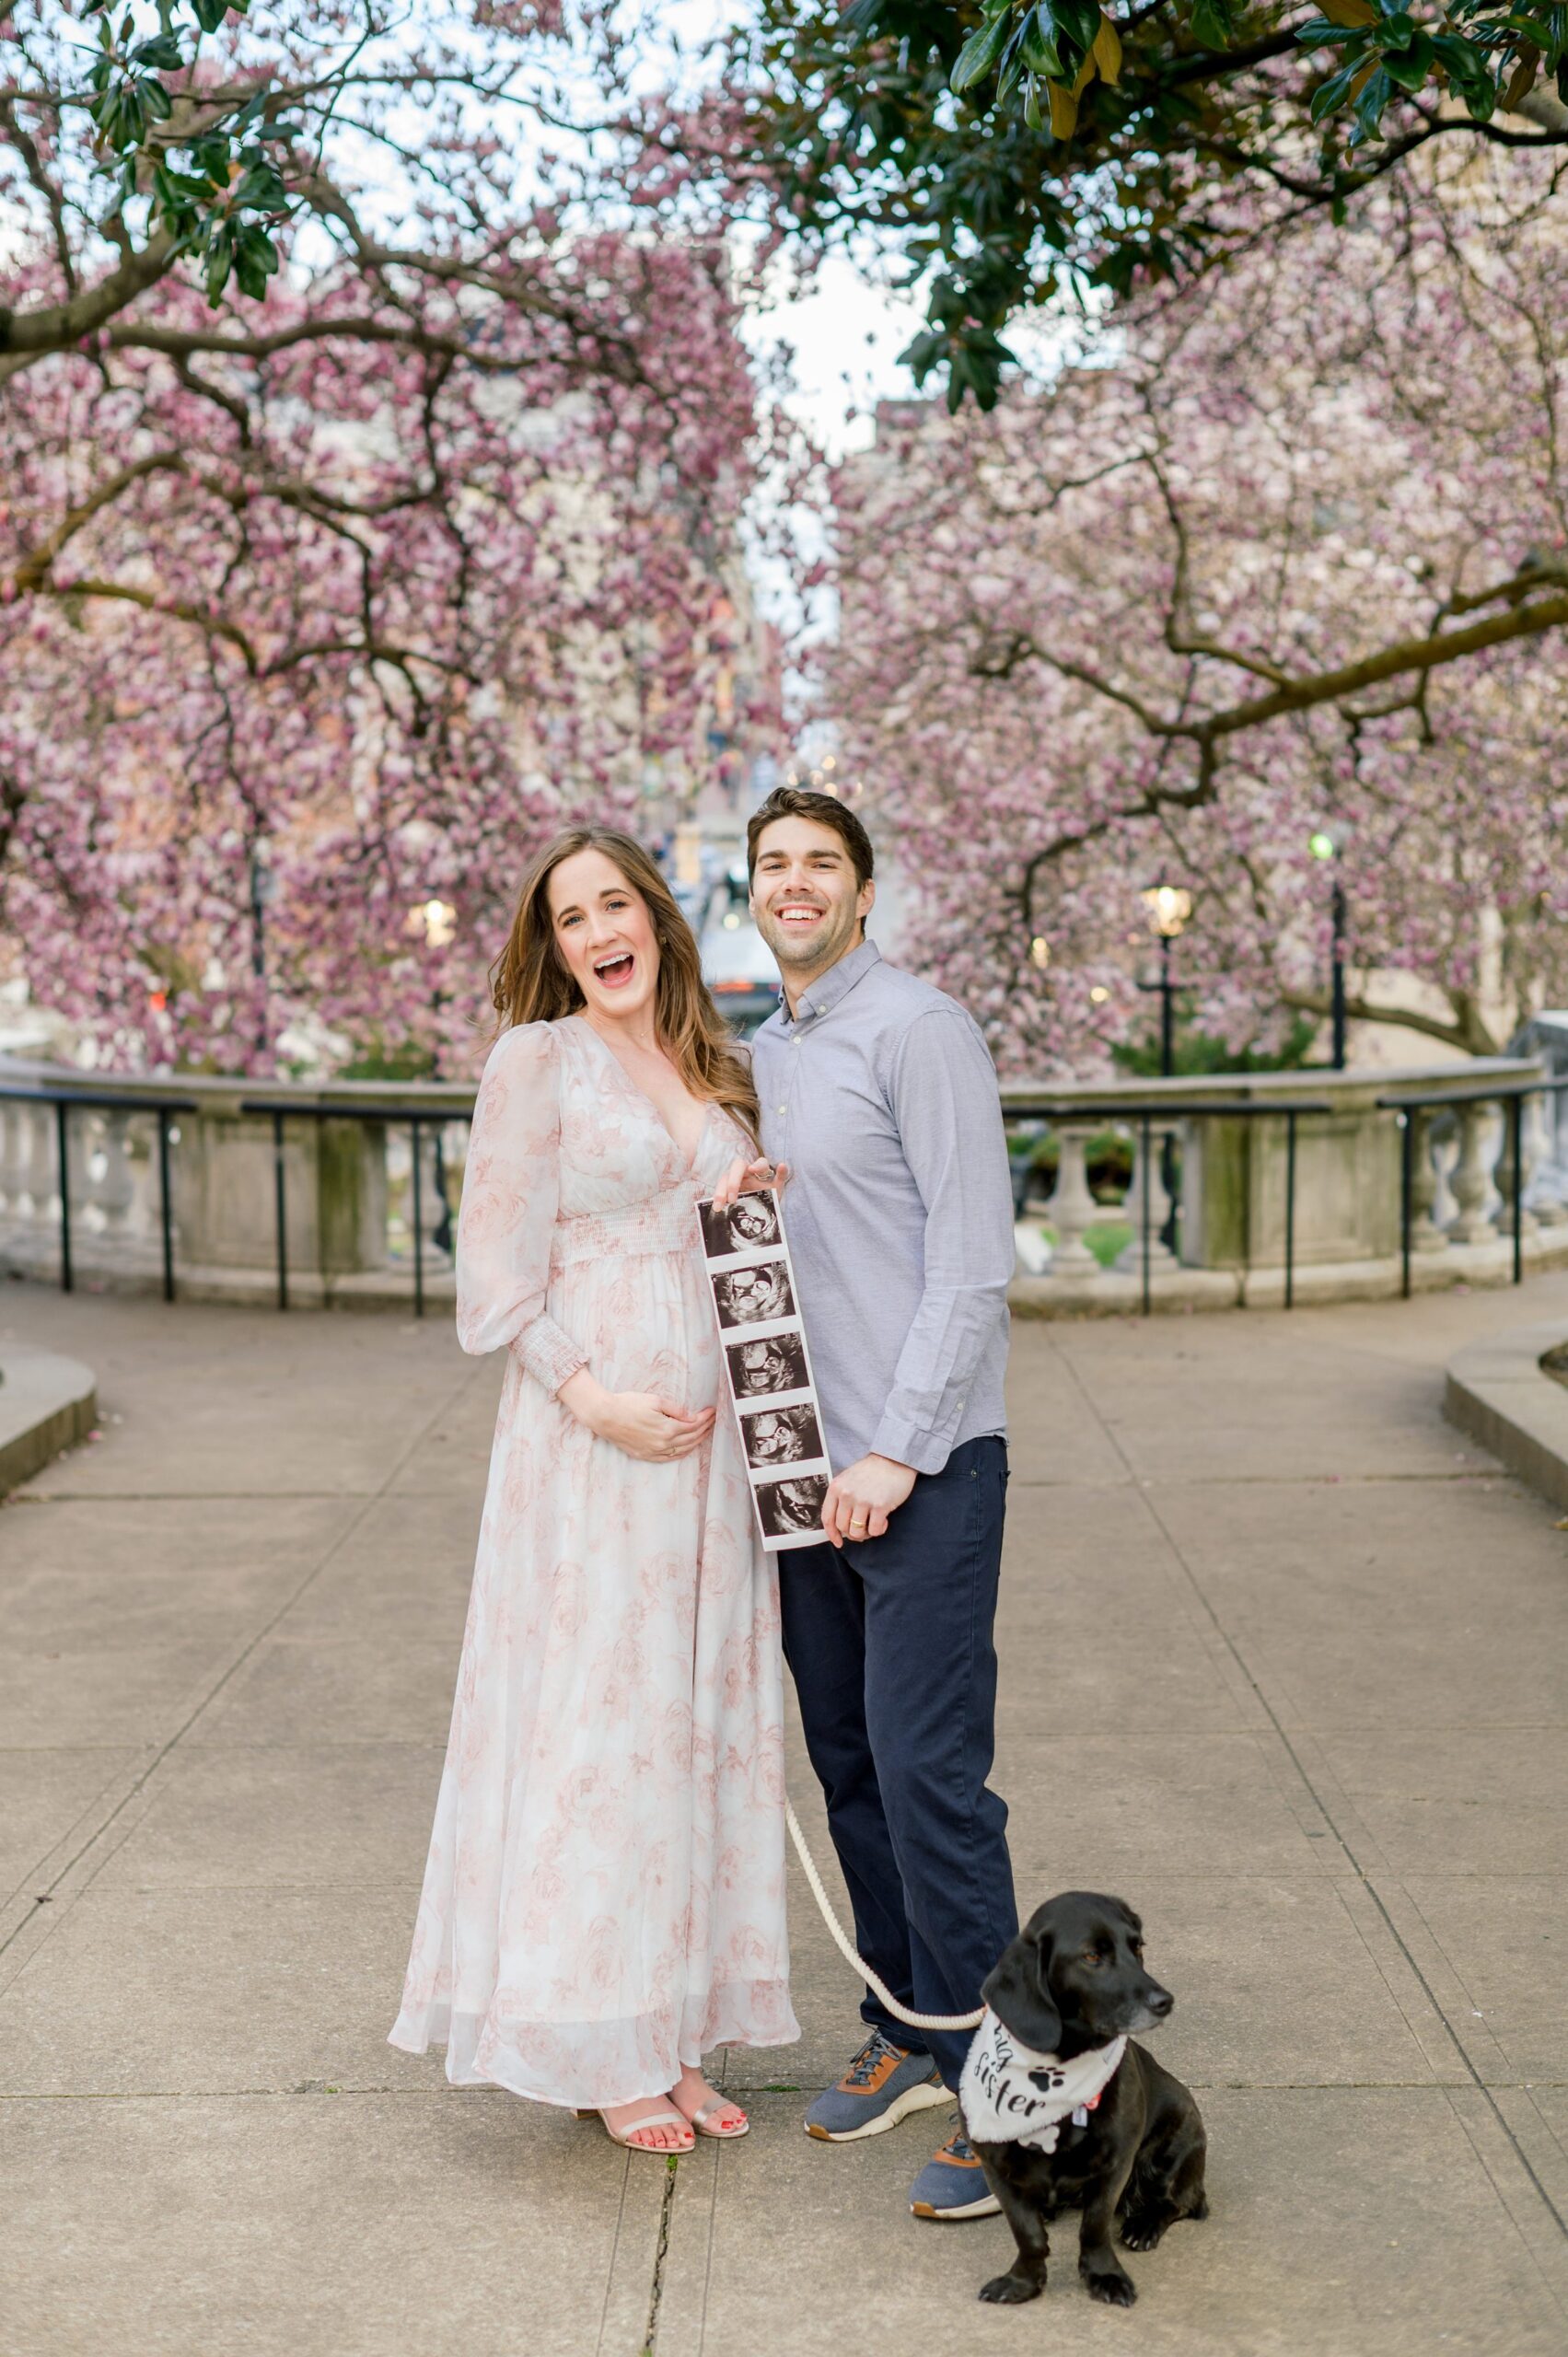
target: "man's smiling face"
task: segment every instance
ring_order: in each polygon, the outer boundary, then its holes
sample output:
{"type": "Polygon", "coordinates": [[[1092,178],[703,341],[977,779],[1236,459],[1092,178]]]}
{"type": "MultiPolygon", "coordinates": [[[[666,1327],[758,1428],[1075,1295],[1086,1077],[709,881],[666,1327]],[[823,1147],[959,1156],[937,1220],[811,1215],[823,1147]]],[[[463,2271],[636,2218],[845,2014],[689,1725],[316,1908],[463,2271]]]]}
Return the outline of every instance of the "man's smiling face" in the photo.
{"type": "Polygon", "coordinates": [[[768,823],[757,842],[750,904],[760,931],[778,961],[787,984],[799,989],[839,960],[858,940],[862,923],[875,902],[874,882],[858,885],[847,845],[832,828],[812,819],[792,814],[768,823]]]}

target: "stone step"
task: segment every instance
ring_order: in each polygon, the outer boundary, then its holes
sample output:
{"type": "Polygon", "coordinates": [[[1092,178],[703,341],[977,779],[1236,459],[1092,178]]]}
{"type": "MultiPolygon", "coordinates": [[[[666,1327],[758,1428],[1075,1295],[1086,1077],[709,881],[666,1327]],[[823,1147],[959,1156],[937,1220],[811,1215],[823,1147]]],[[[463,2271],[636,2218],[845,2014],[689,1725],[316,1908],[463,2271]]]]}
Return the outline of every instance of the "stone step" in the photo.
{"type": "Polygon", "coordinates": [[[96,1378],[91,1369],[75,1359],[26,1345],[7,1343],[0,1347],[0,1496],[6,1493],[33,1476],[61,1452],[85,1438],[98,1422],[96,1378]]]}

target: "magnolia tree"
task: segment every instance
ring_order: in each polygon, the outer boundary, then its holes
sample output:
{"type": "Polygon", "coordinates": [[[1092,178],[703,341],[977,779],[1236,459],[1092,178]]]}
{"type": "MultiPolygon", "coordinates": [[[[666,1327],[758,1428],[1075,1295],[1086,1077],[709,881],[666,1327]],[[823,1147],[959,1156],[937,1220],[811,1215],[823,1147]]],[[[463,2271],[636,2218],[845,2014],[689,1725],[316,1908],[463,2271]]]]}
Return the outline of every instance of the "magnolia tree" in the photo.
{"type": "MultiPolygon", "coordinates": [[[[651,190],[614,40],[594,16],[478,3],[437,44],[377,11],[303,2],[255,29],[204,4],[105,25],[102,74],[72,45],[90,37],[52,0],[0,12],[0,926],[39,997],[71,1016],[116,1062],[267,1069],[300,1022],[354,1046],[428,1051],[470,1028],[527,854],[567,816],[634,817],[641,782],[703,747],[714,692],[735,671],[737,526],[756,460],[754,389],[737,335],[728,261],[689,192],[651,190]],[[569,116],[587,72],[599,125],[568,141],[549,129],[569,116]]],[[[759,693],[732,726],[767,726],[759,693]]]]}
{"type": "Polygon", "coordinates": [[[1200,1018],[1237,1046],[1329,1005],[1331,875],[1347,906],[1352,1011],[1480,1053],[1497,1048],[1520,1012],[1568,992],[1568,713],[1562,695],[1568,610],[1568,321],[1560,296],[1568,238],[1539,163],[1475,162],[1385,183],[1349,231],[1311,223],[1190,289],[1128,311],[1050,381],[1024,387],[961,432],[924,401],[885,414],[876,447],[840,483],[842,617],[828,701],[915,895],[918,953],[984,1024],[1004,1070],[1086,1063],[1148,1021],[1135,987],[1150,938],[1141,892],[1165,881],[1193,900],[1179,965],[1200,1018]]]}
{"type": "Polygon", "coordinates": [[[945,381],[948,402],[990,407],[1005,377],[1010,322],[1086,284],[1123,293],[1154,278],[1186,277],[1233,254],[1269,225],[1319,212],[1326,226],[1356,221],[1358,194],[1424,150],[1492,147],[1515,152],[1568,150],[1568,9],[1558,0],[1444,0],[1431,10],[1386,0],[754,0],[732,16],[730,168],[771,192],[775,216],[794,243],[883,241],[899,247],[909,289],[925,288],[927,321],[905,354],[919,380],[945,381]]]}

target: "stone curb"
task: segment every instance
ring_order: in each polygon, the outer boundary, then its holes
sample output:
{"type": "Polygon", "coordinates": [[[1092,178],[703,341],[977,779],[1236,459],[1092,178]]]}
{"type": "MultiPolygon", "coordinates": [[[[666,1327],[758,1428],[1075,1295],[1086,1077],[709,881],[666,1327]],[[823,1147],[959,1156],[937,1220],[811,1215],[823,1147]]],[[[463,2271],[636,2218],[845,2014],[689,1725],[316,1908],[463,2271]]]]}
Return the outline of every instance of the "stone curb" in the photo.
{"type": "Polygon", "coordinates": [[[0,1497],[27,1480],[60,1453],[86,1437],[97,1422],[96,1377],[87,1366],[73,1359],[17,1344],[6,1346],[0,1361],[0,1497]]]}
{"type": "Polygon", "coordinates": [[[1479,1441],[1512,1470],[1564,1510],[1568,1510],[1568,1387],[1549,1377],[1539,1364],[1545,1352],[1568,1341],[1568,1322],[1561,1321],[1518,1328],[1461,1351],[1447,1364],[1445,1411],[1447,1420],[1479,1441]]]}

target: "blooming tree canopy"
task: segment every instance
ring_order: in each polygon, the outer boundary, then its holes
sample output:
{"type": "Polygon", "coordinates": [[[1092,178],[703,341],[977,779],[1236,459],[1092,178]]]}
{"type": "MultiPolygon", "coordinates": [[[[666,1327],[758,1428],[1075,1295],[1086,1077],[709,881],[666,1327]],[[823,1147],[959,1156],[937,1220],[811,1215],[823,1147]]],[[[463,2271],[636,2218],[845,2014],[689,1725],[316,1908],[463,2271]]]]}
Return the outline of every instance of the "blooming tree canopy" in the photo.
{"type": "MultiPolygon", "coordinates": [[[[397,31],[391,13],[302,0],[255,28],[234,17],[177,73],[159,64],[173,35],[145,32],[169,112],[144,94],[139,139],[116,140],[73,51],[81,29],[55,0],[24,0],[8,17],[0,126],[0,210],[6,225],[0,347],[0,922],[35,988],[121,1061],[267,1069],[301,1016],[358,1048],[430,1049],[472,1018],[528,854],[568,813],[632,817],[644,781],[699,750],[737,665],[736,528],[753,468],[754,388],[736,331],[729,258],[689,197],[673,221],[632,180],[643,139],[615,131],[617,53],[596,16],[483,0],[439,42],[397,31]],[[590,67],[609,129],[553,142],[575,60],[590,67]],[[235,152],[202,147],[215,122],[235,152]],[[186,186],[205,154],[206,195],[186,186]]],[[[761,720],[762,681],[742,682],[737,730],[761,720]]],[[[113,29],[114,56],[131,53],[139,19],[113,29]]]]}
{"type": "Polygon", "coordinates": [[[1327,1009],[1330,874],[1311,853],[1331,841],[1348,911],[1353,1011],[1481,1052],[1496,1047],[1517,1014],[1568,990],[1568,719],[1562,692],[1568,607],[1568,317],[1560,299],[1566,238],[1536,161],[1470,159],[1387,181],[1347,232],[1313,219],[1222,273],[1118,315],[1086,354],[962,430],[926,401],[887,413],[874,452],[849,464],[840,489],[842,621],[828,686],[845,755],[897,842],[916,901],[918,954],[977,1013],[1005,1070],[1086,1062],[1147,1021],[1135,995],[1139,948],[1151,946],[1141,892],[1166,882],[1192,895],[1180,963],[1202,1018],[1237,1045],[1258,1034],[1260,1009],[1327,1009]]]}
{"type": "Polygon", "coordinates": [[[892,242],[928,298],[928,322],[906,354],[921,381],[934,374],[955,408],[971,392],[982,409],[994,400],[1012,354],[1004,338],[1014,317],[1089,284],[1123,293],[1156,277],[1183,276],[1249,242],[1260,226],[1321,211],[1326,226],[1354,223],[1357,194],[1424,148],[1568,149],[1568,8],[1552,0],[1451,0],[1434,9],[1396,0],[754,0],[738,15],[729,79],[738,116],[729,151],[775,198],[775,218],[800,241],[892,242]]]}

